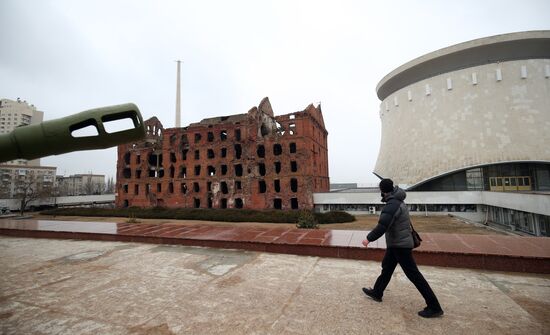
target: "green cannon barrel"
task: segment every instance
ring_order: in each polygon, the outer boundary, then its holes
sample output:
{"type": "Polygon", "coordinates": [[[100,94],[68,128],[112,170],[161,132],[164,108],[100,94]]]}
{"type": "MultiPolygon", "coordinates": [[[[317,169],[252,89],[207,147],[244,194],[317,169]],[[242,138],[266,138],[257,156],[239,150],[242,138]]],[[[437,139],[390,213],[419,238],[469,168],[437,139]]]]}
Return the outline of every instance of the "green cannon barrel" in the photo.
{"type": "Polygon", "coordinates": [[[143,120],[138,108],[135,104],[128,103],[89,110],[58,119],[43,122],[38,124],[22,126],[17,128],[9,134],[0,135],[0,162],[18,159],[25,159],[29,160],[45,156],[61,154],[74,151],[100,149],[106,148],[142,139],[146,136],[143,120]],[[119,130],[115,128],[121,124],[134,126],[119,130]]]}

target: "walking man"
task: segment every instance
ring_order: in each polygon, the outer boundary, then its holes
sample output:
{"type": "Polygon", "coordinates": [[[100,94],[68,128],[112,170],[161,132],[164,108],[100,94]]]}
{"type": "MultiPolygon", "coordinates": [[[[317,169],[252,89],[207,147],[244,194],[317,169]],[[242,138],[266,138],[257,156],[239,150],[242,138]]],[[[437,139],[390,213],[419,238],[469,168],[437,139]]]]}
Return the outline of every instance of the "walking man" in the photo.
{"type": "Polygon", "coordinates": [[[394,185],[392,179],[382,179],[379,185],[382,197],[382,202],[386,203],[381,212],[377,226],[367,235],[367,239],[362,242],[365,247],[371,242],[375,241],[385,233],[386,242],[387,248],[382,263],[382,271],[375,283],[373,288],[362,288],[363,292],[372,299],[378,302],[382,301],[383,293],[390,281],[397,264],[399,264],[407,277],[415,286],[425,300],[427,306],[423,310],[418,312],[421,317],[430,318],[442,316],[443,312],[438,300],[428,283],[420,272],[412,255],[413,241],[411,233],[411,227],[409,213],[407,208],[403,201],[406,197],[405,191],[394,185]]]}

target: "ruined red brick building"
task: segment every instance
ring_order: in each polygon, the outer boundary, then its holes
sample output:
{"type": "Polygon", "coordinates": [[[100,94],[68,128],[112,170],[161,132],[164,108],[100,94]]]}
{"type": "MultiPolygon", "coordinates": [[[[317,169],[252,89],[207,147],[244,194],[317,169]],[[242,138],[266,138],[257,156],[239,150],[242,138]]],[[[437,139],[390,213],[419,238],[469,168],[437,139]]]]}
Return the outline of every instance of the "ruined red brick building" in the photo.
{"type": "Polygon", "coordinates": [[[329,192],[327,136],[320,105],[316,107],[311,104],[303,111],[275,117],[268,98],[264,98],[258,107],[254,107],[247,113],[206,119],[183,128],[164,128],[156,116],[145,121],[147,134],[143,141],[118,146],[116,206],[208,208],[285,209],[313,209],[313,192],[329,192]]]}

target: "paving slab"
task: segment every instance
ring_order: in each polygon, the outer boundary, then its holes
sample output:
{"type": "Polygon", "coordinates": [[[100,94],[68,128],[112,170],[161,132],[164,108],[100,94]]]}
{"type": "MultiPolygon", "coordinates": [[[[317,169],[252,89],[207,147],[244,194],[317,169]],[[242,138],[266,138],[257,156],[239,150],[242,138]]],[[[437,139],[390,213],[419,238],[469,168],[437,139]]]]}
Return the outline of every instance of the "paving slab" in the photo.
{"type": "Polygon", "coordinates": [[[416,314],[424,305],[423,299],[398,266],[381,302],[368,299],[360,289],[373,284],[380,270],[380,262],[174,245],[159,245],[139,243],[0,237],[0,334],[365,334],[550,334],[550,275],[513,273],[420,266],[421,270],[436,293],[445,311],[445,316],[435,319],[423,319],[416,314]]]}

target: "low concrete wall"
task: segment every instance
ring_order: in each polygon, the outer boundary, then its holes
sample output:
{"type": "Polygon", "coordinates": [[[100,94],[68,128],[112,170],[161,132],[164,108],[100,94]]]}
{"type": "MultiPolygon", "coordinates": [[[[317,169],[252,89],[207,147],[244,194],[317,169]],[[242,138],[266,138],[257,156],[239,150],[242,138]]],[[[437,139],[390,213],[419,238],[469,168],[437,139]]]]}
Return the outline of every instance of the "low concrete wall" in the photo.
{"type": "MultiPolygon", "coordinates": [[[[482,193],[486,193],[479,191],[458,191],[454,192],[407,192],[406,203],[411,204],[482,204],[482,193]]],[[[313,197],[315,205],[332,204],[382,204],[380,193],[375,193],[367,192],[363,193],[347,192],[333,192],[331,193],[314,193],[313,197]]]]}
{"type": "MultiPolygon", "coordinates": [[[[115,199],[115,194],[104,194],[102,195],[71,196],[57,197],[56,199],[55,197],[40,199],[33,201],[28,204],[28,207],[35,206],[66,206],[89,205],[95,204],[114,203],[115,199]]],[[[4,206],[8,207],[12,211],[16,211],[20,209],[20,199],[0,199],[0,206],[4,206]]]]}
{"type": "MultiPolygon", "coordinates": [[[[464,205],[470,204],[491,206],[512,209],[537,214],[550,216],[550,194],[542,193],[495,192],[485,191],[457,191],[453,192],[407,192],[406,203],[410,204],[423,205],[451,204],[464,205]]],[[[375,205],[382,204],[380,194],[369,192],[334,192],[330,193],[316,193],[313,195],[316,208],[323,212],[322,205],[347,204],[355,205],[359,204],[370,205],[375,205]]],[[[478,222],[484,222],[486,213],[482,211],[479,205],[477,212],[427,212],[431,215],[451,215],[478,222]]],[[[362,211],[349,211],[350,213],[359,215],[370,213],[362,211]]],[[[422,212],[411,212],[412,215],[422,215],[422,212]]]]}

